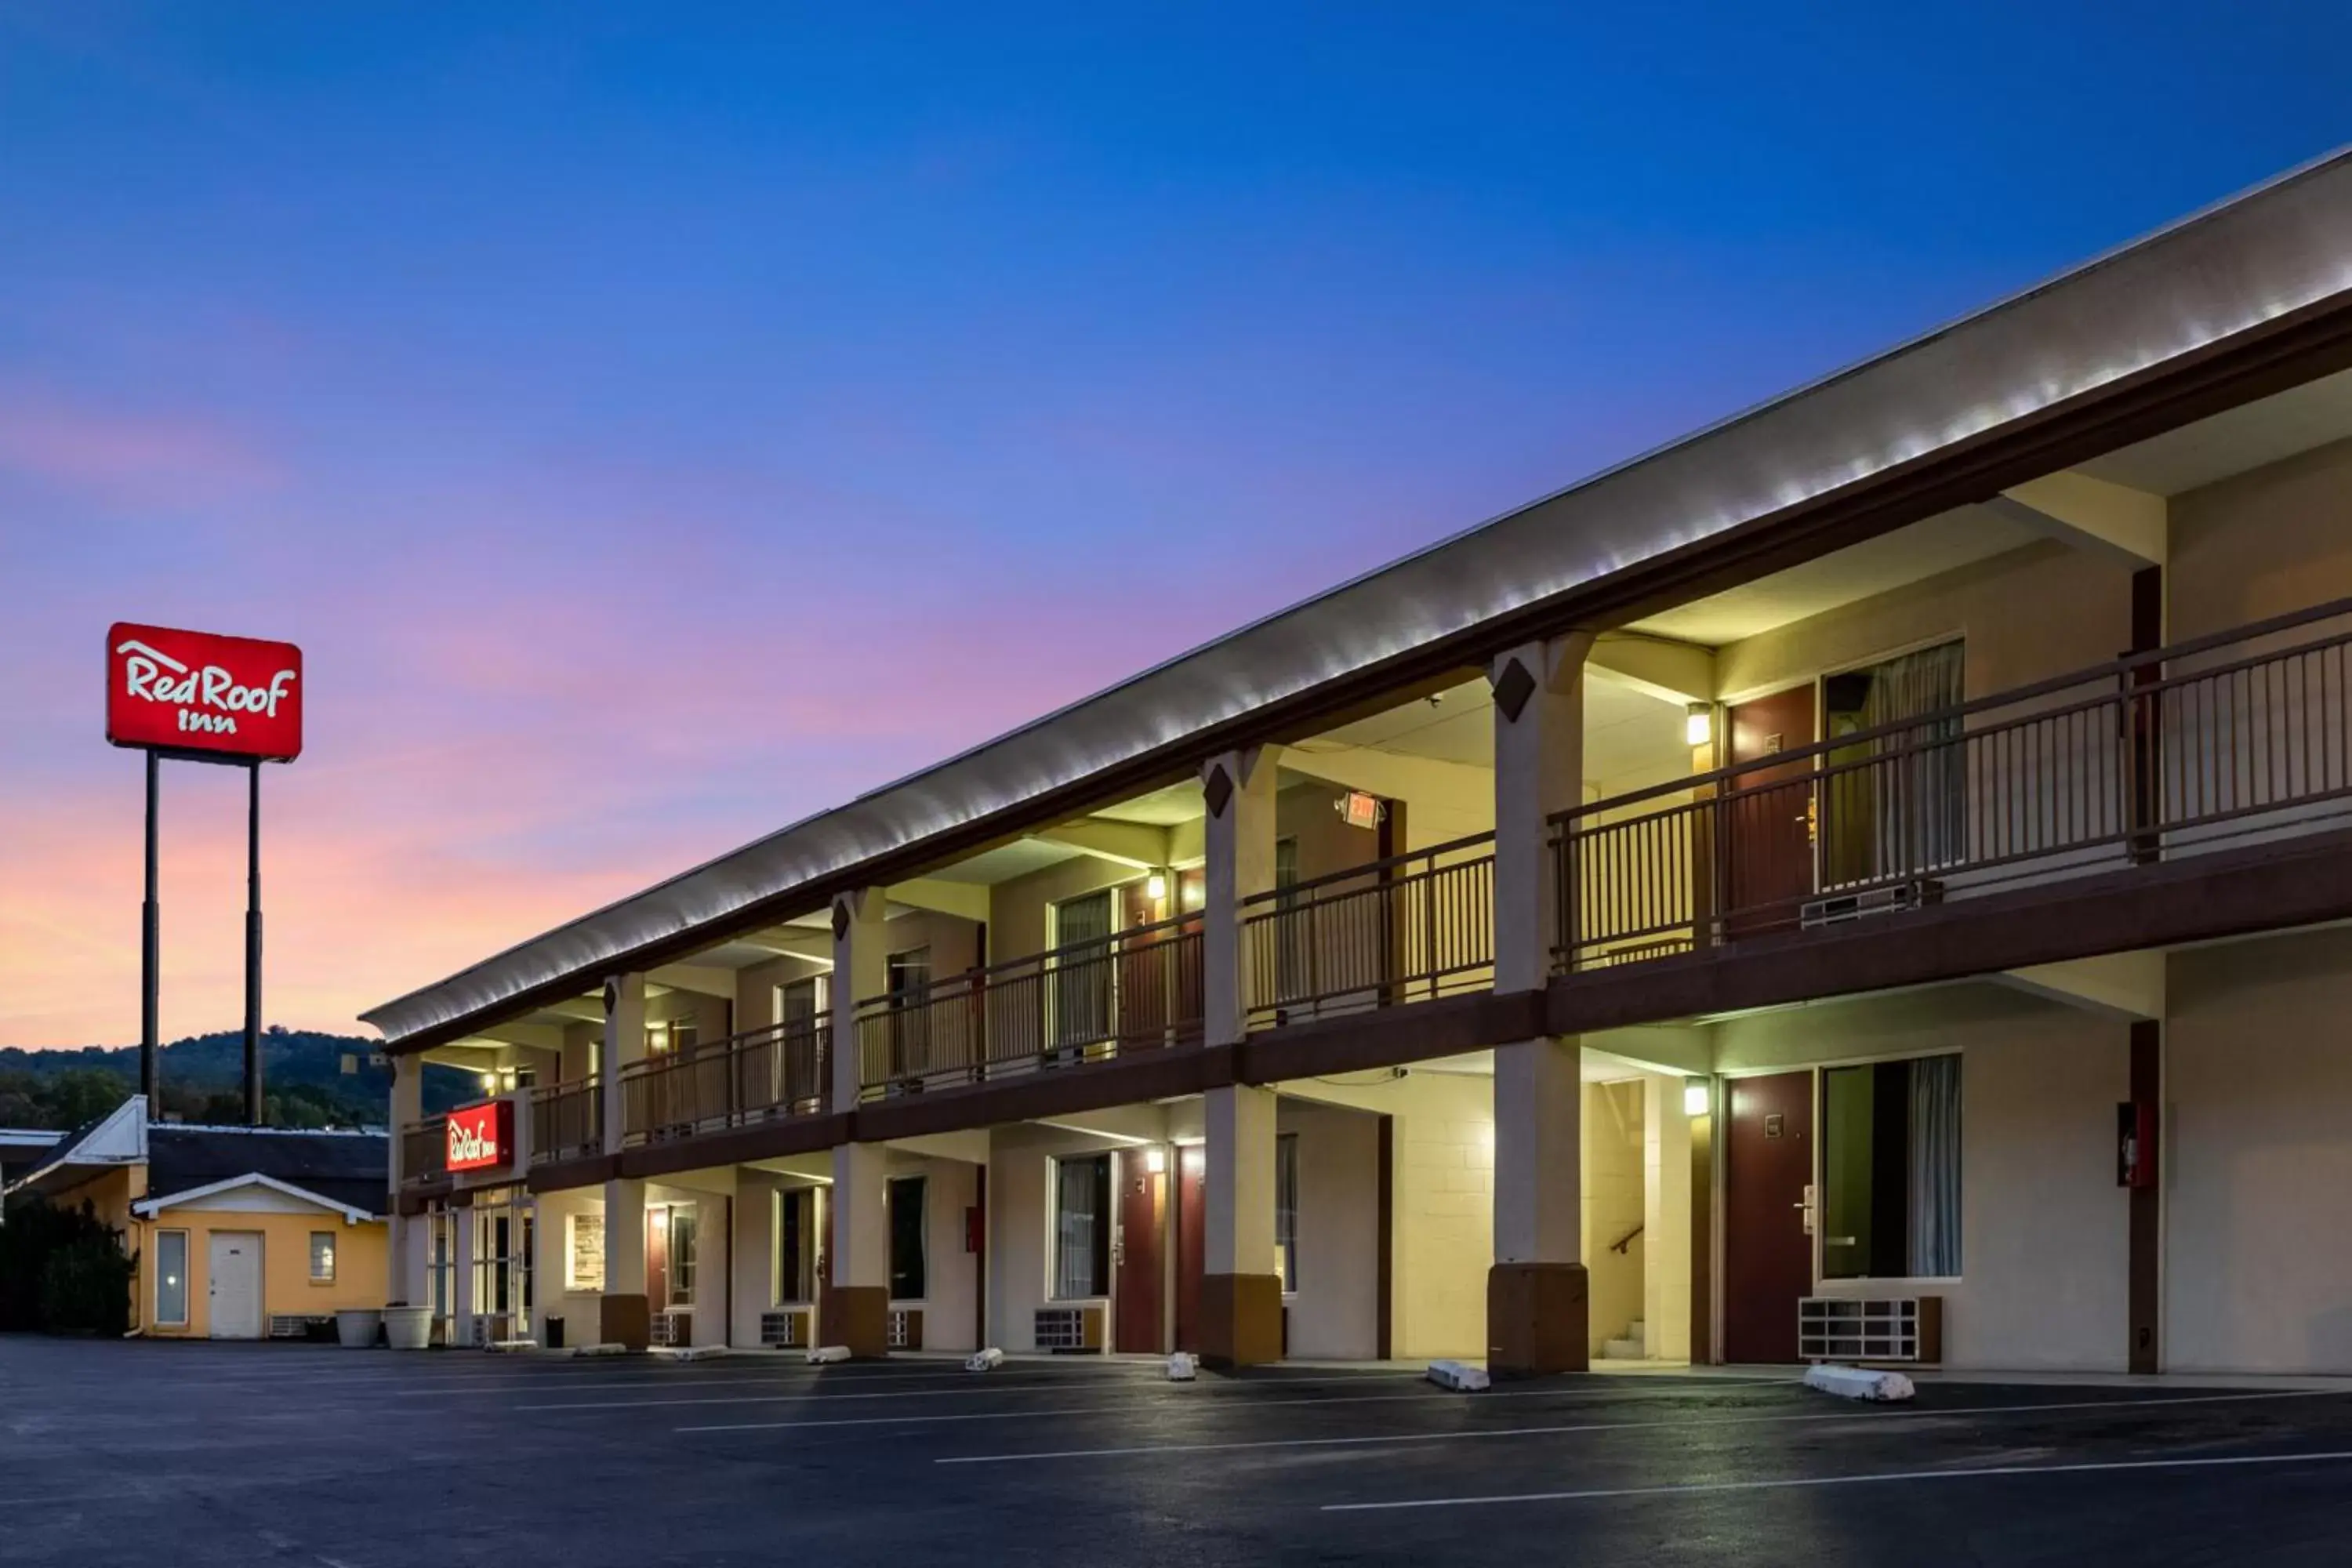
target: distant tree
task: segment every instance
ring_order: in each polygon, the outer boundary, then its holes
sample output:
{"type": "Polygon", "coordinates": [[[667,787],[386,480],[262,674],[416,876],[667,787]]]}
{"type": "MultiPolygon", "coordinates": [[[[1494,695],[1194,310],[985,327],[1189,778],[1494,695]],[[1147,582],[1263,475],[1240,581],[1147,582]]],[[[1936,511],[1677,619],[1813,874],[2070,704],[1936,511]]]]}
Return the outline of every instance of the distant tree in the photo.
{"type": "Polygon", "coordinates": [[[119,1233],[103,1224],[87,1201],[77,1208],[59,1208],[36,1197],[11,1204],[0,1233],[0,1330],[121,1335],[128,1330],[131,1286],[136,1260],[123,1250],[119,1233]]]}

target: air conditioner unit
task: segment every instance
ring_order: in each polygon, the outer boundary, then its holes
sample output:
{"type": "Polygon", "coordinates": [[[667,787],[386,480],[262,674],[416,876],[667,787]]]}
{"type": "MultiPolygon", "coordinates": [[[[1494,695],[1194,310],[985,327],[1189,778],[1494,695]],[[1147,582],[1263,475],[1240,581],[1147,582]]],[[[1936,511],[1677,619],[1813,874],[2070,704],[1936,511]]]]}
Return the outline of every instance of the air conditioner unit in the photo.
{"type": "Polygon", "coordinates": [[[649,1330],[649,1343],[656,1347],[672,1348],[691,1343],[692,1334],[692,1317],[688,1311],[667,1310],[652,1315],[649,1330]]]}
{"type": "Polygon", "coordinates": [[[1848,922],[1875,915],[1904,911],[1941,903],[1943,886],[1939,881],[1923,879],[1846,894],[1831,895],[1806,901],[1801,908],[1801,927],[1807,930],[1848,922]]]}
{"type": "Polygon", "coordinates": [[[1039,1308],[1035,1312],[1034,1336],[1036,1350],[1056,1353],[1100,1353],[1106,1347],[1106,1308],[1097,1304],[1039,1308]]]}
{"type": "Polygon", "coordinates": [[[1938,1364],[1942,1362],[1943,1300],[1939,1296],[1900,1298],[1806,1297],[1799,1300],[1800,1356],[1805,1360],[1864,1363],[1884,1363],[1938,1364]]]}
{"type": "Polygon", "coordinates": [[[806,1306],[781,1308],[761,1313],[760,1323],[760,1343],[766,1348],[803,1350],[810,1348],[813,1342],[813,1309],[806,1306]]]}
{"type": "Polygon", "coordinates": [[[919,1308],[892,1308],[887,1312],[886,1348],[894,1351],[920,1351],[923,1347],[923,1310],[919,1308]]]}

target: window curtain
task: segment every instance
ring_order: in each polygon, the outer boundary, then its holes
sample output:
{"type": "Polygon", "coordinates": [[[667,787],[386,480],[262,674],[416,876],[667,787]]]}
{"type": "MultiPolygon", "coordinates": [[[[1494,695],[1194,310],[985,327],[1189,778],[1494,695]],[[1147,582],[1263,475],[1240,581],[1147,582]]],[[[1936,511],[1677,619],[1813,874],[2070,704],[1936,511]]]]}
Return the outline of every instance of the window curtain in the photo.
{"type": "Polygon", "coordinates": [[[1954,1054],[1919,1059],[1911,1063],[1909,1273],[1911,1277],[1956,1277],[1961,1273],[1960,1199],[1961,1146],[1960,1056],[1954,1054]]]}
{"type": "Polygon", "coordinates": [[[1099,1274],[1094,1254],[1097,1227],[1097,1157],[1064,1160],[1057,1163],[1057,1260],[1054,1295],[1058,1299],[1079,1299],[1093,1296],[1099,1274]]]}
{"type": "Polygon", "coordinates": [[[1108,945],[1113,931],[1111,894],[1108,890],[1059,903],[1055,908],[1055,938],[1058,953],[1055,973],[1055,1044],[1060,1047],[1082,1047],[1107,1038],[1111,1033],[1110,952],[1108,945]]]}
{"type": "Polygon", "coordinates": [[[1873,729],[1927,715],[1946,715],[1881,737],[1872,744],[1874,756],[1885,759],[1872,767],[1878,876],[1902,878],[1959,861],[1965,851],[1965,762],[1961,720],[1948,713],[1964,701],[1964,644],[1956,641],[1886,661],[1874,668],[1862,717],[1865,728],[1873,729]]]}

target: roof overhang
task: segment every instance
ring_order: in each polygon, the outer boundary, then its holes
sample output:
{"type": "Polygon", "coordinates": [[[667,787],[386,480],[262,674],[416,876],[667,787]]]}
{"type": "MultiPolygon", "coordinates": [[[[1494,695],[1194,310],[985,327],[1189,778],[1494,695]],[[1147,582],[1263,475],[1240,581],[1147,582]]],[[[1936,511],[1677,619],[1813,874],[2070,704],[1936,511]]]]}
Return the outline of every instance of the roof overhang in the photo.
{"type": "Polygon", "coordinates": [[[131,1204],[131,1212],[143,1218],[153,1218],[163,1211],[188,1205],[236,1190],[257,1186],[341,1215],[351,1224],[361,1224],[383,1217],[368,1210],[342,1203],[289,1182],[260,1173],[247,1173],[175,1193],[148,1197],[131,1204]]]}
{"type": "Polygon", "coordinates": [[[1023,828],[1182,774],[1205,752],[1280,736],[1387,688],[1469,667],[1501,647],[1575,626],[1608,626],[1914,521],[2352,363],[2352,153],[2338,153],[1879,356],[1614,468],[1253,625],[936,766],[782,830],[362,1015],[400,1052],[427,1048],[521,1008],[593,988],[603,974],[667,962],[740,929],[820,906],[834,892],[887,882],[1023,828]]]}

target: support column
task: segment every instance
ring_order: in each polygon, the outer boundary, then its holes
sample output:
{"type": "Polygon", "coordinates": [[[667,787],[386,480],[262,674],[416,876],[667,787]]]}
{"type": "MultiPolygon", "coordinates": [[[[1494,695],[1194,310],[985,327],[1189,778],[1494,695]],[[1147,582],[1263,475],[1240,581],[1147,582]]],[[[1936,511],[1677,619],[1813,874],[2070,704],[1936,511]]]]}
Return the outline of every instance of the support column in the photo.
{"type": "Polygon", "coordinates": [[[1643,1240],[1643,1317],[1648,1358],[1683,1362],[1691,1359],[1691,1229],[1694,1207],[1690,1187],[1692,1122],[1685,1102],[1687,1088],[1685,1079],[1652,1073],[1643,1079],[1644,1188],[1643,1240]]]}
{"type": "Polygon", "coordinates": [[[1206,802],[1202,973],[1205,1043],[1210,1046],[1238,1045],[1247,1033],[1248,972],[1242,934],[1242,900],[1273,888],[1278,748],[1268,746],[1223,753],[1211,759],[1201,771],[1206,802]]]}
{"type": "Polygon", "coordinates": [[[889,1286],[888,1228],[886,1212],[887,1155],[879,1144],[844,1143],[833,1149],[835,1180],[829,1194],[831,1240],[829,1279],[819,1291],[819,1342],[846,1347],[856,1359],[886,1356],[889,1286]]]}
{"type": "MultiPolygon", "coordinates": [[[[887,1355],[889,1272],[886,1153],[880,1145],[845,1142],[833,1150],[835,1177],[828,1202],[830,1229],[829,1276],[819,1293],[819,1342],[845,1347],[858,1359],[887,1355]]],[[[858,1003],[882,994],[887,987],[887,900],[881,889],[870,889],[835,898],[832,917],[834,938],[832,1104],[837,1113],[856,1109],[867,1079],[881,1077],[879,1063],[869,1072],[864,1064],[856,1017],[858,1003]]]]}
{"type": "MultiPolygon", "coordinates": [[[[1577,1039],[1537,1038],[1497,1047],[1495,1058],[1494,1258],[1486,1292],[1489,1371],[1507,1376],[1582,1371],[1589,1366],[1589,1279],[1581,1258],[1580,1047],[1577,1039]]],[[[1495,989],[1500,994],[1540,989],[1549,981],[1556,949],[1571,938],[1574,912],[1558,898],[1549,817],[1581,802],[1582,667],[1591,637],[1577,635],[1520,646],[1497,658],[1489,670],[1496,708],[1495,989]]]]}
{"type": "Polygon", "coordinates": [[[1204,1103],[1205,1150],[1203,1268],[1201,1293],[1202,1362],[1214,1368],[1278,1362],[1283,1351],[1281,1282],[1275,1239],[1276,1097],[1270,1089],[1237,1085],[1209,1089],[1204,1103]]]}
{"type": "Polygon", "coordinates": [[[387,1302],[413,1303],[420,1300],[425,1279],[421,1267],[423,1237],[427,1226],[420,1217],[402,1215],[398,1200],[406,1174],[403,1167],[405,1129],[421,1121],[422,1058],[410,1055],[391,1057],[393,1079],[389,1096],[388,1124],[390,1130],[388,1162],[387,1302]]]}
{"type": "Polygon", "coordinates": [[[650,1345],[650,1308],[646,1292],[646,1184],[642,1179],[613,1178],[604,1184],[605,1269],[604,1287],[600,1298],[598,1342],[618,1344],[640,1352],[650,1345]]]}
{"type": "Polygon", "coordinates": [[[457,1348],[475,1348],[475,1271],[474,1268],[475,1218],[472,1208],[453,1206],[447,1211],[452,1227],[452,1314],[451,1344],[457,1348]]]}
{"type": "MultiPolygon", "coordinates": [[[[618,1344],[641,1352],[650,1344],[650,1313],[645,1268],[645,1182],[615,1176],[604,1184],[605,1278],[599,1305],[599,1342],[618,1344]]],[[[644,1059],[646,1032],[645,978],[640,973],[608,977],[603,991],[604,1022],[599,1065],[604,1152],[616,1155],[625,1144],[627,1129],[625,1070],[644,1059]]]]}

